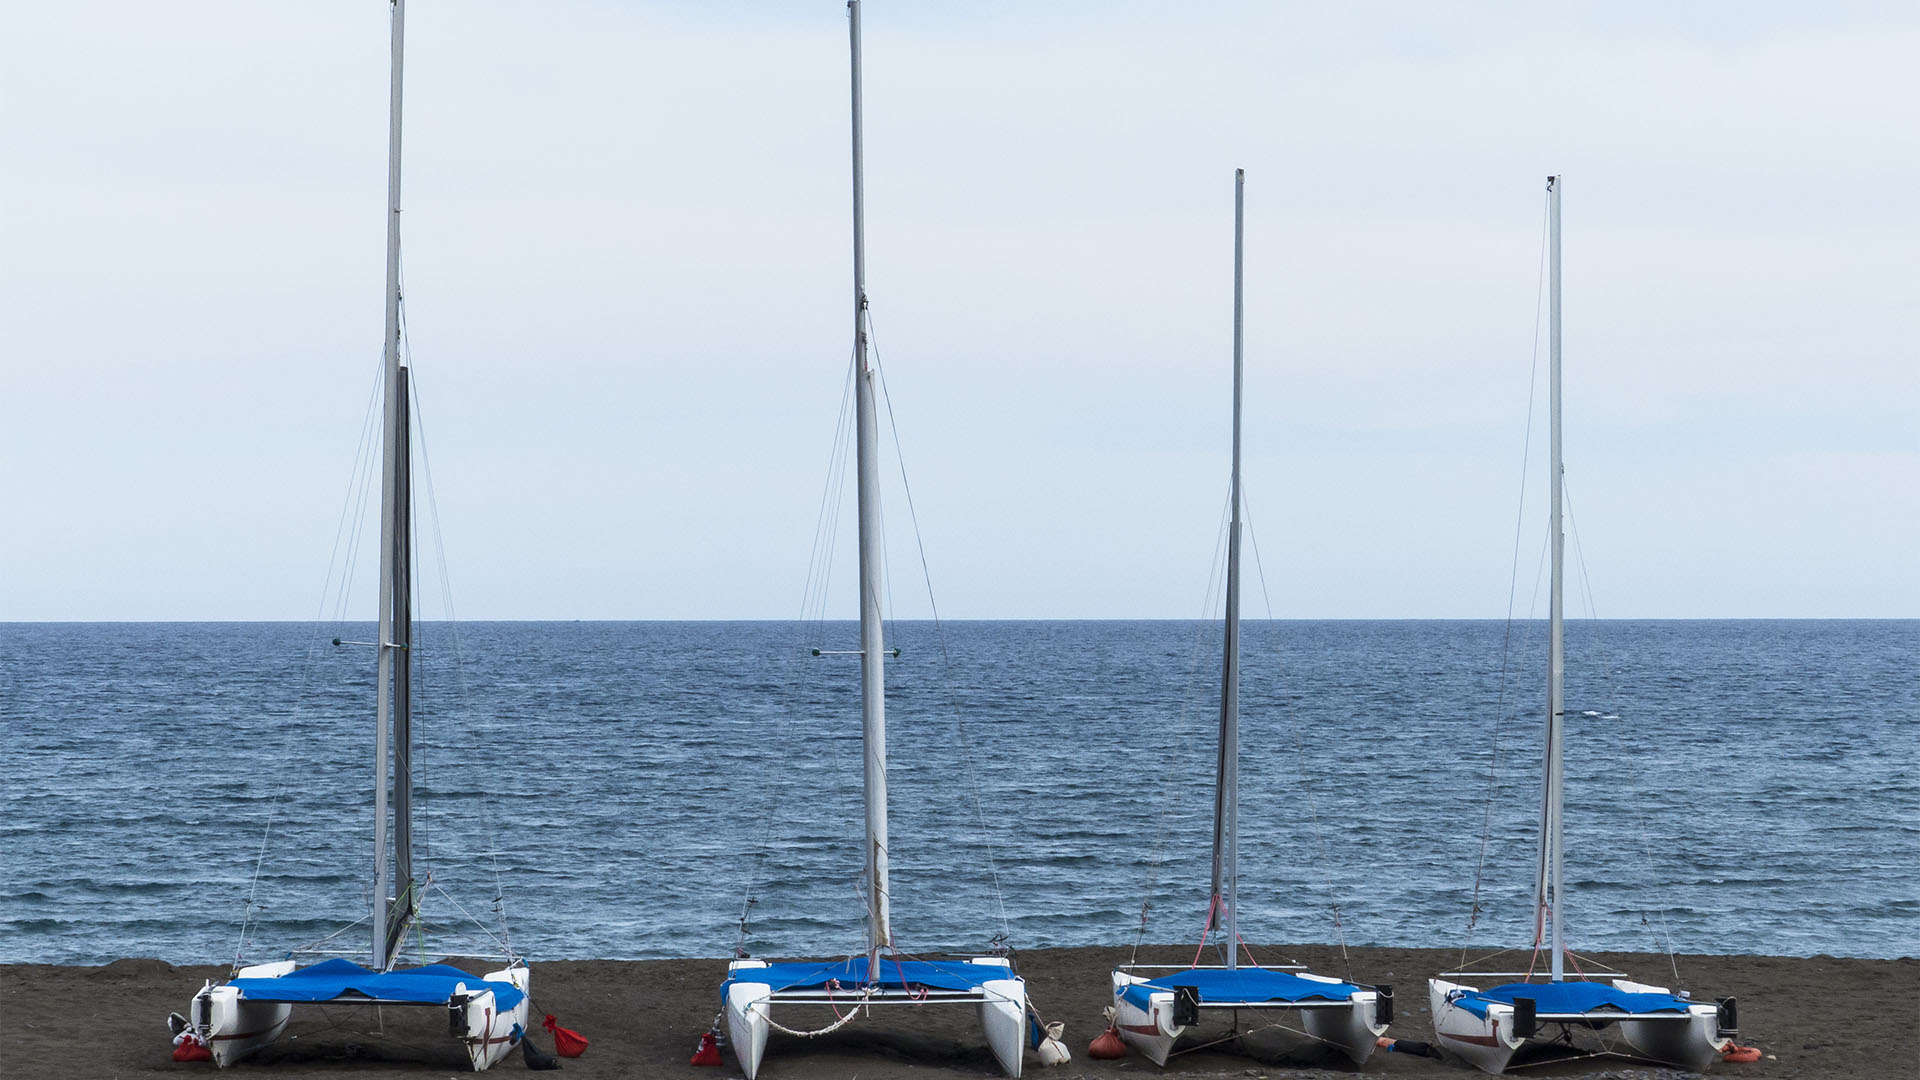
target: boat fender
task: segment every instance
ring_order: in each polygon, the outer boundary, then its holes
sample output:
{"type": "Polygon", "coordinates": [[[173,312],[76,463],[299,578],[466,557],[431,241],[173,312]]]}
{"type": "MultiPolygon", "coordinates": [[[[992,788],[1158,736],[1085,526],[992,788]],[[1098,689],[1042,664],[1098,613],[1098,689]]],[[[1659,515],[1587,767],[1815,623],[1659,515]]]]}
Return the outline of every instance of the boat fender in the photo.
{"type": "Polygon", "coordinates": [[[1516,997],[1513,1001],[1513,1031],[1516,1038],[1525,1039],[1532,1038],[1537,1032],[1536,1009],[1536,999],[1528,997],[1516,997]]]}
{"type": "Polygon", "coordinates": [[[550,1014],[546,1014],[543,1027],[554,1039],[556,1052],[559,1056],[571,1058],[581,1056],[589,1046],[589,1040],[575,1031],[559,1026],[555,1017],[550,1014]]]}
{"type": "Polygon", "coordinates": [[[711,1030],[701,1033],[699,1044],[691,1060],[691,1065],[702,1066],[720,1066],[724,1064],[715,1033],[711,1030]]]}
{"type": "Polygon", "coordinates": [[[1723,1054],[1722,1060],[1729,1063],[1749,1063],[1759,1061],[1762,1055],[1760,1049],[1754,1046],[1741,1046],[1729,1043],[1723,1054]]]}
{"type": "Polygon", "coordinates": [[[1038,1057],[1043,1065],[1054,1066],[1068,1063],[1072,1059],[1063,1041],[1064,1022],[1053,1022],[1045,1025],[1045,1037],[1038,1046],[1038,1057]]]}
{"type": "Polygon", "coordinates": [[[172,1060],[177,1062],[212,1061],[213,1057],[211,1051],[196,1033],[190,1030],[181,1030],[173,1039],[172,1060]]]}
{"type": "Polygon", "coordinates": [[[524,1063],[529,1070],[537,1071],[560,1070],[562,1066],[558,1059],[537,1049],[534,1045],[530,1037],[522,1037],[520,1045],[524,1063]]]}

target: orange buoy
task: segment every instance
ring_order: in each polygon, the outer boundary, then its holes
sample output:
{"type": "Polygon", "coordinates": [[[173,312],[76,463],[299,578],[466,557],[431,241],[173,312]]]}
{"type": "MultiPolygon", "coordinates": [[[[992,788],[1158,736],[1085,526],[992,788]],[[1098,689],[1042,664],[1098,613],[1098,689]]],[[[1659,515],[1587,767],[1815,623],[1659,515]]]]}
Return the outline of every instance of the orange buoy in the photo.
{"type": "Polygon", "coordinates": [[[1730,1043],[1723,1054],[1723,1061],[1731,1063],[1749,1063],[1759,1061],[1762,1055],[1759,1047],[1749,1046],[1739,1046],[1730,1043]]]}
{"type": "Polygon", "coordinates": [[[1089,1055],[1094,1058],[1111,1060],[1124,1058],[1127,1054],[1127,1047],[1115,1028],[1111,1026],[1090,1042],[1089,1055]]]}

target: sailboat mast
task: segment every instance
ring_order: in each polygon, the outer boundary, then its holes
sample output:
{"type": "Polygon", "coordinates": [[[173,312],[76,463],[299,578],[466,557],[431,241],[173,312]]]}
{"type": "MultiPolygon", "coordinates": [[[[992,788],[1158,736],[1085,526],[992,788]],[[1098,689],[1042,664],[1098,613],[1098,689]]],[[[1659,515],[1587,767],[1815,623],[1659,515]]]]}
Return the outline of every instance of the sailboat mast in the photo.
{"type": "Polygon", "coordinates": [[[1544,790],[1541,905],[1551,921],[1551,971],[1554,982],[1564,977],[1564,945],[1562,927],[1563,886],[1564,698],[1564,570],[1562,420],[1562,319],[1561,180],[1557,176],[1548,178],[1550,197],[1550,354],[1551,438],[1550,523],[1551,563],[1547,748],[1544,790]]]}
{"type": "Polygon", "coordinates": [[[864,284],[864,198],[860,24],[859,0],[849,0],[851,67],[852,176],[854,260],[854,374],[857,418],[856,451],[857,483],[864,780],[869,973],[877,970],[879,951],[891,943],[888,849],[886,730],[884,712],[884,642],[880,599],[883,584],[879,502],[878,429],[872,370],[868,363],[867,300],[864,284]]]}
{"type": "Polygon", "coordinates": [[[392,0],[389,158],[384,349],[385,399],[376,733],[374,908],[371,931],[373,969],[386,970],[392,963],[392,949],[410,914],[411,857],[410,844],[410,717],[408,683],[410,648],[410,465],[407,373],[399,351],[399,267],[404,0],[392,0]],[[389,788],[391,792],[393,862],[388,865],[389,788]],[[389,912],[389,893],[399,897],[400,912],[389,912]]]}
{"type": "Polygon", "coordinates": [[[1240,643],[1241,467],[1241,413],[1243,360],[1243,257],[1244,169],[1235,170],[1232,467],[1230,487],[1231,517],[1228,551],[1223,669],[1212,869],[1212,896],[1226,940],[1226,967],[1237,969],[1237,850],[1238,710],[1240,643]]]}

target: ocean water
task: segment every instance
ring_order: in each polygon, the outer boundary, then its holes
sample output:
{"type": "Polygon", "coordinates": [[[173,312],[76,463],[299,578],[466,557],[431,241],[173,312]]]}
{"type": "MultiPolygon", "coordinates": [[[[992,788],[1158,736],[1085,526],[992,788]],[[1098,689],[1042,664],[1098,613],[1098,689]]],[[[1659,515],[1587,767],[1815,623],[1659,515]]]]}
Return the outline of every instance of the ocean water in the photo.
{"type": "MultiPolygon", "coordinates": [[[[860,947],[863,904],[857,657],[809,654],[856,645],[852,623],[428,623],[420,635],[418,818],[431,934],[455,950],[487,928],[533,959],[765,955],[841,955],[860,947]]],[[[371,873],[372,653],[328,639],[369,640],[372,627],[301,624],[14,624],[0,624],[0,719],[9,753],[0,804],[0,961],[97,963],[128,955],[198,963],[278,956],[364,917],[371,873]]],[[[1912,621],[1604,621],[1569,625],[1567,927],[1575,949],[1876,956],[1920,955],[1920,623],[1912,621]]],[[[896,943],[916,953],[984,946],[1000,935],[1015,947],[1196,940],[1206,914],[1220,629],[1211,623],[1157,622],[907,622],[890,626],[889,683],[892,891],[896,943]]],[[[1249,940],[1499,948],[1528,942],[1536,828],[1545,628],[1539,622],[1249,622],[1243,680],[1240,927],[1249,940]]]]}

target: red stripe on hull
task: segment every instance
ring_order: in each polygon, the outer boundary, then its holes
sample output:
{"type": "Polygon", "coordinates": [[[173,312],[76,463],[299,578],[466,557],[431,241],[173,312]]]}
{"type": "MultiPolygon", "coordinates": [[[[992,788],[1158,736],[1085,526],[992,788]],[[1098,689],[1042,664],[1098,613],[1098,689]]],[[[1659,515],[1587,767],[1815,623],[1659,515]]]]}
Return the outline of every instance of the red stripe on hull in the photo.
{"type": "Polygon", "coordinates": [[[1478,1046],[1496,1047],[1500,1045],[1499,1041],[1493,1036],[1474,1036],[1458,1035],[1440,1031],[1440,1037],[1447,1039],[1478,1046]]]}

